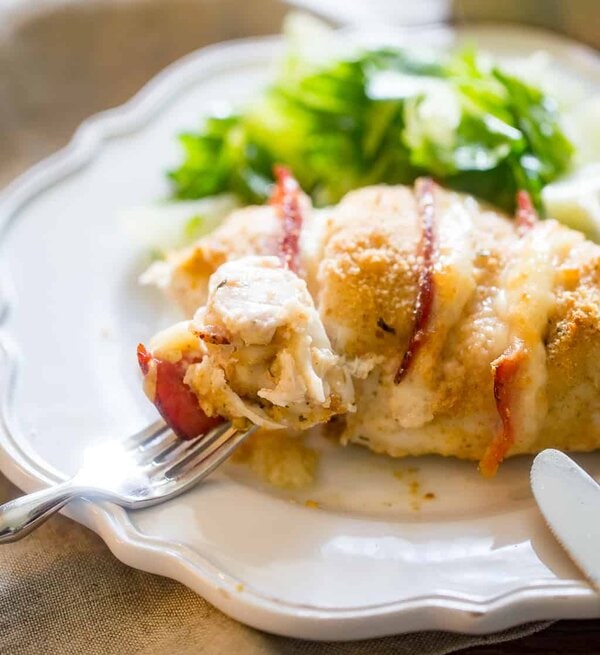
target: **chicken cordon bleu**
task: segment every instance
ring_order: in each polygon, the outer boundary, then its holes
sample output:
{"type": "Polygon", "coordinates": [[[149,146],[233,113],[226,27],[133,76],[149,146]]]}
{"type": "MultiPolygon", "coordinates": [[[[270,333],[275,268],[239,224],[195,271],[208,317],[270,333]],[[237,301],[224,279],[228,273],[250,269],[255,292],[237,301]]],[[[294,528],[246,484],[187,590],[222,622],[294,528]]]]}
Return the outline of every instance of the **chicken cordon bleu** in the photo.
{"type": "Polygon", "coordinates": [[[269,205],[235,210],[215,232],[162,262],[162,283],[189,317],[137,349],[147,393],[180,437],[191,437],[221,420],[276,429],[304,430],[328,422],[342,443],[352,442],[392,456],[439,454],[478,461],[483,475],[493,475],[505,457],[550,448],[587,452],[600,446],[600,247],[552,219],[539,220],[527,194],[519,193],[517,215],[510,218],[464,194],[447,191],[428,178],[418,179],[414,186],[372,186],[349,193],[336,207],[315,210],[287,170],[278,168],[276,187],[269,205]]]}

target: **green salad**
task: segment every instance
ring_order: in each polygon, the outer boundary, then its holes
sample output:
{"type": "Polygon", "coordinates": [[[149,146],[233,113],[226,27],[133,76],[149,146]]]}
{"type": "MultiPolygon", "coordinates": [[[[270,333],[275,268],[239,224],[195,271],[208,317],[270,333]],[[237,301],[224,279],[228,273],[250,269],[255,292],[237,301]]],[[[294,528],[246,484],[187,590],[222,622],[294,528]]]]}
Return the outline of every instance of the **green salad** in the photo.
{"type": "Polygon", "coordinates": [[[512,212],[516,190],[527,190],[541,210],[541,189],[569,169],[575,149],[563,131],[556,103],[539,89],[489,61],[473,49],[433,54],[395,48],[363,49],[321,57],[312,56],[308,47],[298,47],[299,37],[293,34],[274,82],[239,113],[206,118],[197,131],[179,135],[185,153],[181,164],[169,173],[174,198],[192,200],[232,191],[242,203],[261,202],[270,194],[273,164],[287,164],[317,206],[332,204],[352,189],[375,183],[411,183],[417,176],[428,174],[449,187],[468,192],[512,212]]]}

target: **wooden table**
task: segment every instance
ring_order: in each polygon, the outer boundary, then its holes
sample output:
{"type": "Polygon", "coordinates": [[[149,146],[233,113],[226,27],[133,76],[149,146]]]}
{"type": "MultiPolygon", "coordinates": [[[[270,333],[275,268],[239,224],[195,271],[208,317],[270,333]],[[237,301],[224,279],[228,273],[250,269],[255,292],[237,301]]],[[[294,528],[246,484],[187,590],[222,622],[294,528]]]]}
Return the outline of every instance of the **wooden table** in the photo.
{"type": "Polygon", "coordinates": [[[460,651],[460,655],[580,655],[593,655],[600,654],[600,619],[583,621],[559,621],[543,631],[514,641],[486,646],[475,647],[460,651]]]}

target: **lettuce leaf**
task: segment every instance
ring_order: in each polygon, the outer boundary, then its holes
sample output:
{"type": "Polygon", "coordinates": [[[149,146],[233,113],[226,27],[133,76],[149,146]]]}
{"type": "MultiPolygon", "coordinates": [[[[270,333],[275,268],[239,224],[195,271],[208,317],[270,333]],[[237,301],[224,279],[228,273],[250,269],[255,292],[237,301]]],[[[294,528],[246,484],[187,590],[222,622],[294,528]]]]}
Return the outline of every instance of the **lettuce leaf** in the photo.
{"type": "Polygon", "coordinates": [[[562,129],[557,106],[541,90],[494,66],[472,49],[449,55],[386,48],[354,52],[324,62],[292,49],[282,63],[276,81],[240,114],[205,120],[198,131],[179,136],[185,153],[181,165],[169,173],[175,199],[196,199],[224,192],[235,192],[242,202],[264,201],[272,185],[272,165],[280,162],[290,167],[301,184],[317,205],[332,204],[353,188],[376,183],[409,183],[420,175],[429,174],[450,187],[467,191],[511,212],[517,188],[528,190],[541,209],[541,190],[570,167],[575,150],[562,129]]]}

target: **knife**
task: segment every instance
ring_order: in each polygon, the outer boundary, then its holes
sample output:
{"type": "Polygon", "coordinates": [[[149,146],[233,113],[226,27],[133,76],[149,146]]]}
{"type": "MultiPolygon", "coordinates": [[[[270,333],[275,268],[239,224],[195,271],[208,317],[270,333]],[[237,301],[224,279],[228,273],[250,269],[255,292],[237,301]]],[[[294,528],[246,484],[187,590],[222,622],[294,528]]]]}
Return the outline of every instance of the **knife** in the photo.
{"type": "Polygon", "coordinates": [[[558,450],[548,449],[538,454],[534,460],[530,476],[532,491],[540,509],[550,529],[569,556],[596,589],[600,591],[600,485],[568,456],[558,450]]]}

